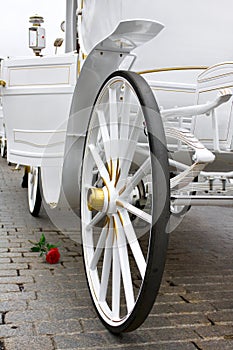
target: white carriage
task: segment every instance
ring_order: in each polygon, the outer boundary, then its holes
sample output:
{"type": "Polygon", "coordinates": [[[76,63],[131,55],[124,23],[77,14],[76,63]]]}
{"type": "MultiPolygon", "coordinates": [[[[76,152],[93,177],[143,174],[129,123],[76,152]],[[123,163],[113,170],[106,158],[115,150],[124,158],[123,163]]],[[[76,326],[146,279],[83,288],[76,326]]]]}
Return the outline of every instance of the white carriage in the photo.
{"type": "MultiPolygon", "coordinates": [[[[182,217],[191,205],[232,205],[233,127],[231,92],[233,62],[217,64],[207,68],[200,65],[203,57],[205,67],[218,58],[213,48],[224,46],[219,28],[209,26],[204,39],[202,30],[206,24],[211,25],[211,20],[197,8],[203,3],[198,0],[191,17],[179,18],[181,11],[174,22],[165,10],[166,3],[147,1],[142,4],[138,1],[122,1],[86,0],[77,2],[67,0],[66,35],[66,54],[49,57],[17,58],[4,61],[3,76],[6,86],[2,87],[4,115],[6,119],[9,161],[29,166],[28,188],[29,210],[35,217],[39,212],[41,197],[54,209],[59,202],[70,207],[80,218],[85,270],[92,300],[101,320],[110,331],[116,333],[134,330],[146,319],[158,292],[164,267],[169,233],[174,218],[182,217]],[[157,65],[164,61],[166,68],[144,71],[153,62],[157,65]],[[165,20],[166,35],[155,38],[164,27],[156,20],[165,20]],[[196,21],[195,14],[199,12],[197,33],[189,40],[196,21]],[[187,62],[191,58],[191,67],[176,67],[187,62]],[[76,37],[76,12],[77,16],[79,38],[76,37]],[[136,70],[139,74],[132,71],[133,64],[136,70]],[[81,49],[77,53],[77,42],[81,49]],[[193,66],[194,59],[199,66],[193,66]],[[169,63],[176,66],[168,68],[169,63]]],[[[215,2],[214,14],[220,16],[222,5],[215,2]]],[[[172,6],[185,6],[185,1],[177,0],[172,6]]],[[[191,9],[184,9],[186,15],[191,9]]]]}
{"type": "MultiPolygon", "coordinates": [[[[3,115],[2,102],[2,97],[0,93],[0,148],[1,156],[4,157],[6,156],[6,135],[4,119],[3,115]]],[[[0,57],[0,80],[1,78],[1,63],[2,59],[0,57]]],[[[4,85],[3,81],[2,84],[4,85]]]]}
{"type": "Polygon", "coordinates": [[[3,114],[1,99],[1,95],[0,98],[0,140],[1,152],[1,156],[4,157],[6,156],[6,136],[4,123],[3,114]]]}

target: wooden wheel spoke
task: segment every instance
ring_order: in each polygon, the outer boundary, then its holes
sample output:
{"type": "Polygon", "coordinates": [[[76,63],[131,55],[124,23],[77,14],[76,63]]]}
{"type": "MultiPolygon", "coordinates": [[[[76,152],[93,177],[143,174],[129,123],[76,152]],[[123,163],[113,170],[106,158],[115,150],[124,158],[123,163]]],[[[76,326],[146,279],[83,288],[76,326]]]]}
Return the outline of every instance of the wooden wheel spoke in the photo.
{"type": "Polygon", "coordinates": [[[151,168],[151,163],[149,158],[144,161],[144,162],[132,177],[127,181],[125,190],[123,191],[122,190],[122,194],[124,192],[124,196],[128,196],[132,191],[139,183],[149,172],[151,168]]]}
{"type": "Polygon", "coordinates": [[[121,179],[120,184],[124,183],[128,176],[130,168],[131,165],[134,157],[140,132],[142,129],[142,112],[140,107],[135,118],[134,124],[131,131],[129,138],[128,145],[127,149],[125,151],[125,155],[123,160],[122,161],[121,170],[122,168],[121,175],[121,179]]]}
{"type": "Polygon", "coordinates": [[[105,248],[104,252],[103,265],[101,277],[100,288],[99,298],[100,302],[105,302],[106,298],[107,291],[109,283],[110,272],[111,268],[113,253],[113,226],[111,222],[110,220],[107,236],[105,243],[105,248]]]}
{"type": "Polygon", "coordinates": [[[123,210],[119,210],[119,216],[123,225],[124,230],[132,252],[136,263],[140,272],[142,279],[144,278],[146,269],[146,262],[137,238],[136,235],[135,231],[131,222],[128,212],[124,209],[123,210]]]}
{"type": "Polygon", "coordinates": [[[152,217],[151,215],[136,207],[126,201],[122,199],[121,199],[117,201],[117,203],[120,207],[124,208],[129,212],[135,215],[144,221],[149,222],[147,223],[152,224],[152,217]]]}
{"type": "Polygon", "coordinates": [[[90,269],[92,269],[92,270],[96,268],[99,260],[103,251],[105,244],[107,236],[109,233],[109,226],[107,223],[102,230],[100,236],[94,253],[90,264],[90,269]]]}
{"type": "Polygon", "coordinates": [[[110,181],[109,174],[98,152],[96,147],[92,144],[90,144],[89,147],[91,154],[94,160],[97,167],[102,178],[105,182],[110,181]]]}
{"type": "Polygon", "coordinates": [[[108,162],[110,158],[110,151],[109,144],[110,140],[109,133],[105,117],[104,112],[103,110],[98,110],[97,112],[99,121],[99,125],[102,138],[106,160],[108,162]]]}
{"type": "Polygon", "coordinates": [[[113,252],[113,257],[112,278],[112,316],[115,320],[120,318],[120,302],[121,282],[121,272],[120,259],[117,244],[117,240],[116,235],[114,232],[113,252]]]}
{"type": "Polygon", "coordinates": [[[100,220],[104,218],[105,214],[104,212],[99,212],[87,223],[86,228],[88,230],[92,228],[97,224],[101,221],[100,220]]]}
{"type": "Polygon", "coordinates": [[[114,215],[114,219],[116,232],[116,238],[119,257],[121,272],[122,277],[123,281],[124,291],[126,302],[128,312],[130,312],[133,308],[135,301],[133,289],[133,285],[132,281],[130,265],[129,260],[127,247],[127,243],[124,230],[119,217],[118,215],[114,215]]]}

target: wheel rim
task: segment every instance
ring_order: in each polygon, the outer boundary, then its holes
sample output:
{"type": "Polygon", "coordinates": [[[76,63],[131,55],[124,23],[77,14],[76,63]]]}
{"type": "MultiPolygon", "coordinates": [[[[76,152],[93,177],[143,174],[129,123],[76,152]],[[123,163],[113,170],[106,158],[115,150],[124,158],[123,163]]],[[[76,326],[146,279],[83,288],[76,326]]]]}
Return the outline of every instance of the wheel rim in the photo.
{"type": "Polygon", "coordinates": [[[32,213],[34,210],[36,204],[38,188],[38,182],[39,172],[38,167],[30,167],[30,170],[28,174],[28,197],[29,211],[32,213]]]}
{"type": "Polygon", "coordinates": [[[150,231],[152,222],[151,167],[149,144],[146,134],[144,116],[139,100],[129,82],[120,76],[110,79],[101,92],[93,110],[86,142],[83,164],[81,198],[82,235],[85,267],[89,286],[93,300],[100,316],[108,325],[116,327],[127,321],[131,314],[139,297],[147,267],[147,256],[150,240],[150,231]],[[143,209],[132,204],[132,194],[142,180],[148,191],[143,203],[143,209]]]}

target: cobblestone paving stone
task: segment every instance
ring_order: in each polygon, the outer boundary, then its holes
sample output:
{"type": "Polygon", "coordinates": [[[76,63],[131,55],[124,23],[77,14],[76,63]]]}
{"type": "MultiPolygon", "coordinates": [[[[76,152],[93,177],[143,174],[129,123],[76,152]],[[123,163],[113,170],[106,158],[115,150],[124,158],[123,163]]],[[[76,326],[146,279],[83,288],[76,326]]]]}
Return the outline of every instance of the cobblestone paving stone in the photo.
{"type": "Polygon", "coordinates": [[[20,187],[23,170],[15,171],[13,166],[9,166],[5,160],[1,159],[0,164],[0,350],[71,350],[82,349],[179,350],[218,350],[233,349],[233,229],[232,208],[192,208],[179,227],[171,235],[165,273],[158,298],[147,320],[139,329],[132,333],[115,336],[106,331],[96,316],[89,297],[83,269],[80,239],[72,213],[67,227],[64,223],[63,214],[58,212],[57,217],[49,211],[50,220],[44,208],[39,218],[35,219],[27,211],[27,190],[20,187]],[[38,240],[42,231],[51,243],[60,242],[61,260],[56,266],[47,264],[35,253],[31,253],[29,239],[38,240]]]}

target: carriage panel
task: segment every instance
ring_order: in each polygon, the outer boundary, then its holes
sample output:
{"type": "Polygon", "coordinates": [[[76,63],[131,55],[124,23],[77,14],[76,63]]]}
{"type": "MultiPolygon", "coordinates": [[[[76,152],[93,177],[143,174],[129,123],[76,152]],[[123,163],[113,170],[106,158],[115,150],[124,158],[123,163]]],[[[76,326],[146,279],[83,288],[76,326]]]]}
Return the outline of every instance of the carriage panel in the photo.
{"type": "Polygon", "coordinates": [[[6,86],[3,90],[3,104],[4,112],[7,122],[8,160],[14,163],[18,163],[26,165],[41,166],[42,158],[46,163],[46,158],[50,164],[62,165],[64,152],[64,147],[68,117],[72,98],[77,76],[77,55],[70,54],[57,57],[44,57],[4,60],[3,77],[6,82],[6,86]]]}

